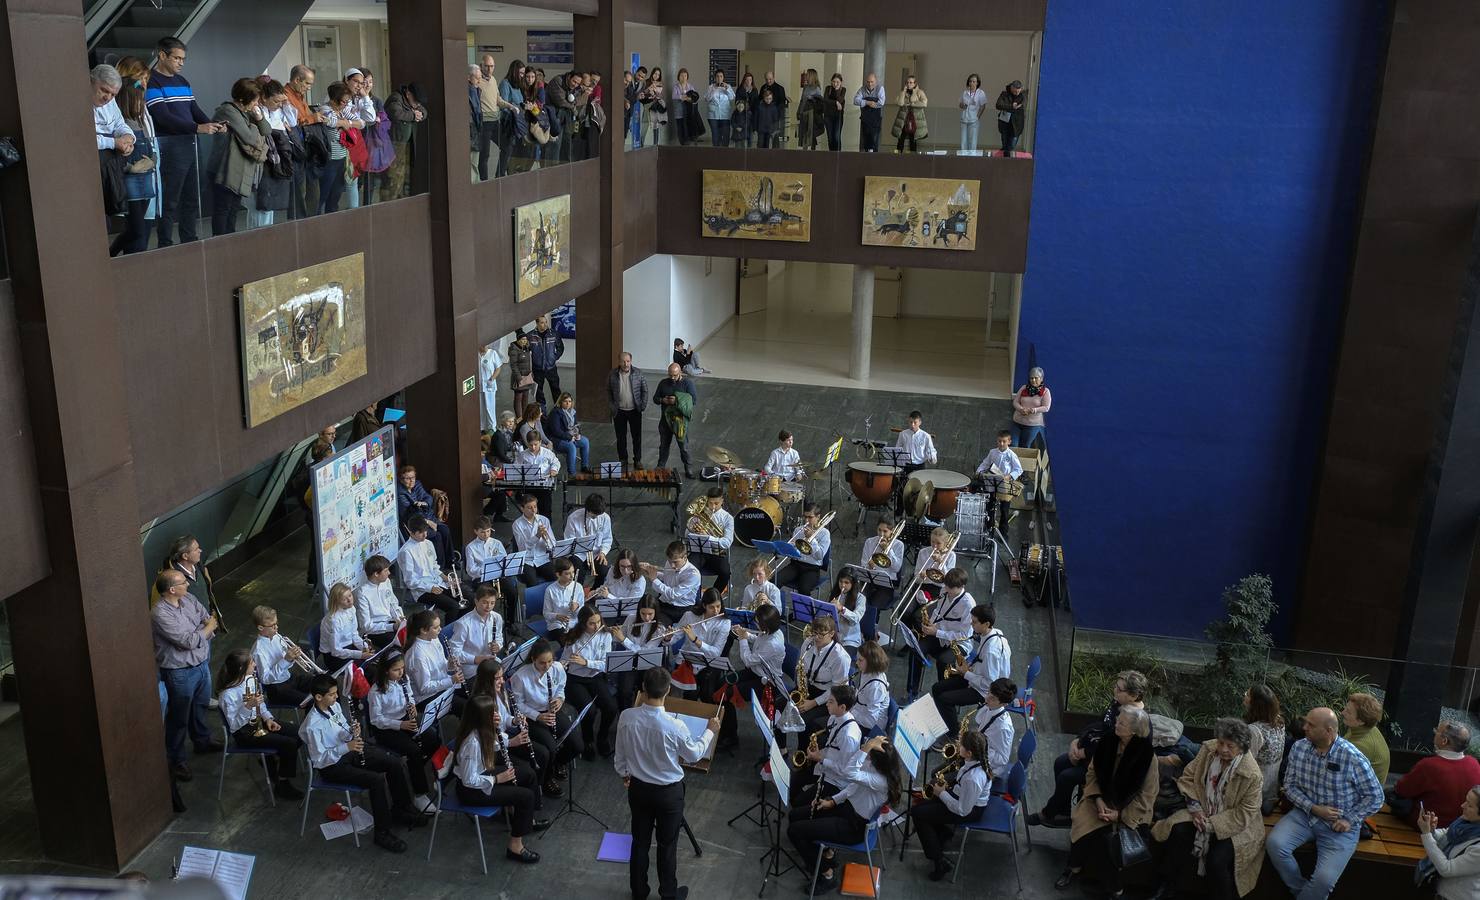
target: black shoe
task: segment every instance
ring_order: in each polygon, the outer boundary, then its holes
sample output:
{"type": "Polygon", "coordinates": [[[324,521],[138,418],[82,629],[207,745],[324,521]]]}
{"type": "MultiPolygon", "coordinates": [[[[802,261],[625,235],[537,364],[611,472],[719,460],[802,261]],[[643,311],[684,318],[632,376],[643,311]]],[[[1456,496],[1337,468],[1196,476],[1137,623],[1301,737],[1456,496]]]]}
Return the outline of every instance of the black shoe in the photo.
{"type": "Polygon", "coordinates": [[[525,846],[519,853],[506,849],[506,857],[511,860],[522,863],[538,863],[541,855],[525,846]]]}
{"type": "Polygon", "coordinates": [[[188,782],[193,779],[193,775],[187,764],[183,763],[177,763],[172,766],[170,771],[172,776],[176,781],[183,782],[188,782]]]}
{"type": "Polygon", "coordinates": [[[929,879],[933,881],[941,881],[950,873],[951,867],[946,863],[944,859],[937,859],[934,863],[931,871],[928,875],[929,879]]]}
{"type": "Polygon", "coordinates": [[[429,818],[421,813],[408,808],[394,810],[394,818],[397,823],[410,829],[414,829],[425,826],[429,818]]]}
{"type": "Polygon", "coordinates": [[[406,843],[389,831],[377,829],[373,836],[373,843],[388,851],[395,853],[402,853],[406,851],[407,847],[406,843]]]}
{"type": "Polygon", "coordinates": [[[199,755],[203,755],[219,753],[223,751],[224,747],[220,741],[210,740],[209,741],[195,745],[195,753],[199,755]]]}
{"type": "Polygon", "coordinates": [[[532,827],[535,832],[542,832],[548,829],[552,824],[552,820],[548,818],[535,818],[532,823],[532,827]]]}
{"type": "Polygon", "coordinates": [[[305,796],[304,792],[294,786],[290,781],[284,780],[278,780],[274,786],[274,792],[276,796],[282,799],[293,801],[301,800],[305,796]]]}
{"type": "Polygon", "coordinates": [[[1054,885],[1057,890],[1066,890],[1077,878],[1079,873],[1072,869],[1066,868],[1055,881],[1054,885]]]}
{"type": "Polygon", "coordinates": [[[554,798],[559,798],[563,796],[563,789],[554,780],[550,780],[543,786],[542,791],[545,797],[554,798]]]}
{"type": "Polygon", "coordinates": [[[686,900],[689,890],[687,886],[679,886],[675,896],[675,900],[686,900]]]}

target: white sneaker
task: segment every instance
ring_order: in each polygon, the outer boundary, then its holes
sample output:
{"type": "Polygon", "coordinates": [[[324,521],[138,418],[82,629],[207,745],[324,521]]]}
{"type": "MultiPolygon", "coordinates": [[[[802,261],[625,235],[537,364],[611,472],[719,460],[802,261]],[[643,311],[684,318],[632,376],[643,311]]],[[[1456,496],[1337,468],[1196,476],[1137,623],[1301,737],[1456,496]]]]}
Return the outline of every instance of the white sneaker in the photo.
{"type": "Polygon", "coordinates": [[[429,814],[436,812],[435,804],[425,795],[416,795],[413,799],[413,807],[424,813],[429,814]]]}

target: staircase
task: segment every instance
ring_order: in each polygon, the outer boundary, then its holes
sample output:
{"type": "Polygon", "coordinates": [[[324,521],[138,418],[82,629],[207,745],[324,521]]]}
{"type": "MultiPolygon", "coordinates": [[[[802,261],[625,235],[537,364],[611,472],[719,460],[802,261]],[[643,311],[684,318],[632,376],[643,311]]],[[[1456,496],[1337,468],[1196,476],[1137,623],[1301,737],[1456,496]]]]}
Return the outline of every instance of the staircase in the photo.
{"type": "Polygon", "coordinates": [[[134,56],[152,63],[158,40],[166,36],[179,36],[194,12],[208,0],[89,0],[85,15],[90,53],[93,63],[113,63],[125,56],[134,56]]]}

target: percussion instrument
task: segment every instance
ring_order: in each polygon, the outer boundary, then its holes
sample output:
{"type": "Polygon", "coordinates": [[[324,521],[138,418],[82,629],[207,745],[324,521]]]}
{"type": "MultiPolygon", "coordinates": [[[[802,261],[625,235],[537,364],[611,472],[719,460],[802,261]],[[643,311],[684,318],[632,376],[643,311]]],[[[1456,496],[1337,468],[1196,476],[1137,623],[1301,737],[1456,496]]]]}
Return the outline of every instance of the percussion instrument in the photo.
{"type": "Polygon", "coordinates": [[[932,469],[916,470],[913,477],[933,484],[934,490],[928,510],[928,514],[931,518],[939,520],[951,515],[955,511],[957,495],[971,484],[970,478],[960,473],[948,470],[932,469]]]}
{"type": "Polygon", "coordinates": [[[1052,563],[1062,568],[1063,564],[1063,553],[1061,545],[1046,545],[1035,543],[1027,545],[1022,556],[1021,569],[1024,575],[1040,575],[1045,572],[1050,561],[1050,554],[1052,554],[1052,563]]]}
{"type": "Polygon", "coordinates": [[[761,491],[767,495],[776,496],[781,493],[782,480],[780,476],[772,474],[765,478],[762,484],[761,491]]]}
{"type": "Polygon", "coordinates": [[[734,515],[734,528],[736,539],[746,547],[753,547],[756,540],[770,541],[774,540],[782,520],[782,509],[780,503],[774,498],[768,495],[761,495],[734,515]]]}
{"type": "Polygon", "coordinates": [[[847,481],[850,489],[859,502],[865,506],[878,507],[887,505],[894,490],[901,470],[897,467],[864,461],[848,463],[847,481]]]}
{"type": "Polygon", "coordinates": [[[782,503],[787,504],[793,504],[802,502],[805,498],[805,487],[802,483],[796,482],[783,482],[780,487],[780,498],[782,503]]]}
{"type": "Polygon", "coordinates": [[[901,503],[904,514],[909,517],[917,519],[925,516],[929,509],[934,491],[933,483],[923,481],[916,477],[911,477],[903,489],[901,503]]]}
{"type": "Polygon", "coordinates": [[[998,477],[994,486],[994,496],[997,501],[1009,503],[1023,491],[1022,482],[998,477]]]}
{"type": "Polygon", "coordinates": [[[743,462],[739,456],[723,447],[711,446],[706,451],[707,457],[717,465],[734,468],[742,467],[743,462]]]}
{"type": "Polygon", "coordinates": [[[729,470],[726,491],[727,500],[736,507],[742,507],[748,503],[759,487],[760,477],[758,473],[753,470],[742,468],[729,470]]]}

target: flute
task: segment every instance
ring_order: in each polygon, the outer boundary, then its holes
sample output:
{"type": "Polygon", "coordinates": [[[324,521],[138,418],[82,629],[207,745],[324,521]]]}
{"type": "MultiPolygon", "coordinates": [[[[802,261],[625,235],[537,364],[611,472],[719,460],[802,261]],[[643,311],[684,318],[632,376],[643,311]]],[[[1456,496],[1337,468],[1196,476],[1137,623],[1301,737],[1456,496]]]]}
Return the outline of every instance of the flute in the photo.
{"type": "Polygon", "coordinates": [[[727,613],[722,613],[707,617],[693,622],[667,629],[658,639],[665,640],[675,634],[687,628],[693,627],[715,619],[726,617],[727,613]]]}

